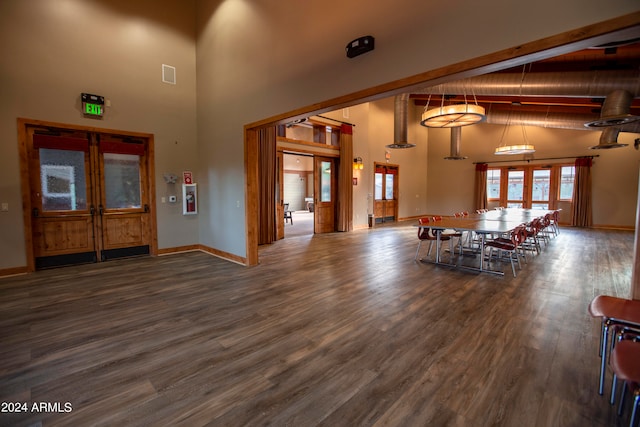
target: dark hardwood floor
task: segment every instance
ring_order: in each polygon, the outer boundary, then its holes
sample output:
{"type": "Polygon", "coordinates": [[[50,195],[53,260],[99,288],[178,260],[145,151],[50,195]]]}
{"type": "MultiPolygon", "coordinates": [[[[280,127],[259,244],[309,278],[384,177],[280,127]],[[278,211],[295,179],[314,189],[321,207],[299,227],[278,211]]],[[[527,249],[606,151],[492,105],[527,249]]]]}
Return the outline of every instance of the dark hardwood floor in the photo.
{"type": "Polygon", "coordinates": [[[291,238],[260,249],[260,266],[248,268],[198,252],[114,261],[52,270],[0,279],[0,401],[30,403],[26,413],[0,413],[0,425],[136,426],[140,425],[277,426],[618,426],[628,421],[618,418],[605,397],[597,395],[599,323],[588,315],[587,306],[595,294],[629,296],[634,233],[564,228],[538,256],[531,257],[515,279],[505,263],[505,277],[484,275],[414,262],[417,229],[403,224],[346,233],[291,238]],[[51,404],[44,412],[32,411],[33,402],[51,404]]]}

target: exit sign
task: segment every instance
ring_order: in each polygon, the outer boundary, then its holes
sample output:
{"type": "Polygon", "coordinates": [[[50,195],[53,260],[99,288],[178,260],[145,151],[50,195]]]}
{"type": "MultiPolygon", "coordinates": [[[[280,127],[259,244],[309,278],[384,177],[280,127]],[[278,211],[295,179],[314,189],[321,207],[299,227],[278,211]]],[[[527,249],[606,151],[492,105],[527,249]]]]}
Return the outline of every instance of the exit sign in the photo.
{"type": "Polygon", "coordinates": [[[83,114],[87,117],[95,117],[102,118],[104,111],[104,97],[102,96],[85,93],[81,93],[82,108],[83,114]]]}
{"type": "Polygon", "coordinates": [[[88,103],[84,103],[84,115],[102,116],[103,114],[102,106],[98,104],[88,103]]]}

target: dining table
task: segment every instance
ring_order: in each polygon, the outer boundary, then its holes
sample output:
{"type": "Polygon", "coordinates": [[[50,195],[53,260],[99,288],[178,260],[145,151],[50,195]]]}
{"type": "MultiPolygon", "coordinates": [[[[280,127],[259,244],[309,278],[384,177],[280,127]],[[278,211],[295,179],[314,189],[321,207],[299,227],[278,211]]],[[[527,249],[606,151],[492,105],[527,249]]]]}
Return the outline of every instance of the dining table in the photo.
{"type": "Polygon", "coordinates": [[[467,217],[443,217],[437,221],[433,221],[422,225],[418,224],[417,227],[426,228],[431,228],[436,234],[436,253],[434,261],[423,260],[423,262],[431,262],[435,264],[449,266],[454,266],[459,268],[498,275],[504,275],[503,271],[491,269],[484,266],[484,248],[487,235],[499,235],[508,234],[514,229],[523,223],[522,221],[509,218],[497,219],[493,218],[473,217],[469,216],[467,217]],[[440,255],[442,236],[446,230],[454,230],[457,232],[472,232],[477,234],[480,240],[479,249],[479,266],[470,266],[459,264],[446,263],[442,262],[440,255]]]}
{"type": "Polygon", "coordinates": [[[515,208],[505,208],[503,209],[496,209],[481,213],[471,213],[465,218],[483,219],[501,221],[519,221],[523,223],[530,223],[533,219],[546,216],[548,214],[552,214],[556,211],[560,210],[535,209],[515,208]]]}

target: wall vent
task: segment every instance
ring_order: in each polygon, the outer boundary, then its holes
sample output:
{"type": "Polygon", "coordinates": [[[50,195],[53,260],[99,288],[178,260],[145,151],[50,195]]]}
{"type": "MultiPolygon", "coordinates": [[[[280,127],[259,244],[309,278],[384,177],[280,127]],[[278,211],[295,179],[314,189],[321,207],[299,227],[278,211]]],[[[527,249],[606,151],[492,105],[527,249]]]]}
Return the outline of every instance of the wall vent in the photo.
{"type": "Polygon", "coordinates": [[[176,68],[172,66],[168,65],[162,64],[162,81],[165,83],[172,84],[176,84],[176,68]]]}

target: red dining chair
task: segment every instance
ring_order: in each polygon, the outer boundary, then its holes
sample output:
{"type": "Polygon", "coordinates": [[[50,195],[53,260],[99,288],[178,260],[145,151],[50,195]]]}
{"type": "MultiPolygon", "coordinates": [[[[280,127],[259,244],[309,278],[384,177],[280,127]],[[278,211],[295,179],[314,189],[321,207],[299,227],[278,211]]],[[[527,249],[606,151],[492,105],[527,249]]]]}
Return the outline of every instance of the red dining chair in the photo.
{"type": "MultiPolygon", "coordinates": [[[[430,256],[433,242],[437,241],[438,237],[436,232],[432,228],[428,227],[430,222],[430,218],[419,218],[418,236],[419,242],[414,259],[417,260],[422,242],[425,241],[429,241],[429,247],[428,251],[427,256],[430,256]]],[[[443,241],[449,240],[451,239],[447,236],[440,235],[440,240],[443,241]]]]}
{"type": "Polygon", "coordinates": [[[542,229],[542,224],[540,218],[534,218],[530,223],[526,225],[525,230],[526,234],[525,237],[525,241],[523,247],[540,254],[541,249],[540,240],[540,234],[539,234],[542,229]]]}
{"type": "MultiPolygon", "coordinates": [[[[459,248],[459,254],[462,254],[462,243],[463,233],[457,231],[452,229],[446,229],[441,231],[441,236],[447,237],[450,243],[450,254],[452,255],[454,254],[453,247],[453,240],[451,239],[457,238],[459,242],[455,245],[459,248]]],[[[442,221],[443,217],[441,216],[433,216],[432,219],[433,222],[442,221]]]]}
{"type": "MultiPolygon", "coordinates": [[[[622,340],[616,344],[611,354],[611,368],[614,374],[614,380],[619,379],[623,381],[623,385],[618,410],[618,415],[622,415],[626,390],[629,389],[633,395],[633,406],[628,427],[634,427],[636,419],[640,417],[640,342],[635,342],[632,340],[622,340]]],[[[613,386],[615,389],[615,382],[613,386]]]]}
{"type": "Polygon", "coordinates": [[[552,214],[551,219],[552,226],[553,226],[555,230],[555,234],[558,235],[559,233],[559,216],[560,212],[559,210],[555,210],[552,214]]]}
{"type": "Polygon", "coordinates": [[[599,385],[599,394],[602,395],[604,390],[604,382],[608,355],[616,340],[612,336],[610,345],[610,336],[614,335],[617,328],[625,327],[640,328],[640,301],[620,298],[604,295],[598,295],[593,299],[589,305],[588,310],[591,316],[601,320],[601,330],[600,337],[599,354],[601,358],[600,366],[599,385]]]}
{"type": "Polygon", "coordinates": [[[554,237],[558,234],[557,233],[556,229],[553,223],[553,214],[551,213],[546,213],[542,218],[542,223],[544,227],[542,231],[542,233],[546,236],[548,241],[550,237],[554,237]]]}
{"type": "Polygon", "coordinates": [[[489,247],[489,254],[488,258],[491,262],[494,248],[498,250],[498,254],[497,259],[504,259],[508,253],[508,260],[509,258],[514,278],[516,277],[516,273],[514,260],[517,261],[519,268],[521,269],[519,250],[522,250],[521,246],[525,239],[525,225],[520,225],[511,231],[509,238],[498,238],[485,242],[485,247],[489,247]]]}

